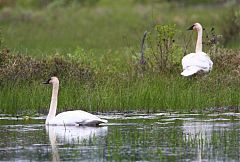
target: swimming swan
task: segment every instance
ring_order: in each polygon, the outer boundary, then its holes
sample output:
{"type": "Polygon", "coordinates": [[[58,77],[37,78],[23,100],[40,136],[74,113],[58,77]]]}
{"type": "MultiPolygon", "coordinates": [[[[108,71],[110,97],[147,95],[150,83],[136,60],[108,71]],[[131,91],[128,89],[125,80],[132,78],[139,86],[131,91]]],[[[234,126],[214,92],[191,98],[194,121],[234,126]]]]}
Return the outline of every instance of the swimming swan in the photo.
{"type": "Polygon", "coordinates": [[[45,122],[46,125],[72,125],[79,126],[83,125],[90,126],[97,126],[102,123],[106,123],[109,121],[101,119],[98,117],[94,115],[84,111],[80,110],[71,111],[63,112],[59,114],[56,116],[57,103],[59,86],[59,81],[57,77],[51,77],[50,79],[43,83],[46,84],[51,84],[53,85],[52,96],[51,100],[50,109],[45,122]]]}
{"type": "Polygon", "coordinates": [[[191,53],[183,57],[182,61],[183,71],[181,74],[181,75],[186,76],[190,76],[198,72],[202,71],[205,73],[209,72],[212,69],[213,63],[210,58],[206,53],[202,52],[202,27],[200,23],[196,23],[192,25],[188,30],[196,30],[198,34],[197,38],[196,49],[195,53],[191,53]]]}

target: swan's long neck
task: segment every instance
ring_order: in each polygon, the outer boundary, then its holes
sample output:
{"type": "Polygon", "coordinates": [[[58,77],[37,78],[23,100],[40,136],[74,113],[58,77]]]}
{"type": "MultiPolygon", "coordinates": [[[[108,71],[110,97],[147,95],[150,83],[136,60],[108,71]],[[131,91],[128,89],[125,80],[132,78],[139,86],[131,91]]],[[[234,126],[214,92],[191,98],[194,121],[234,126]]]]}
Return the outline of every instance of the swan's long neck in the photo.
{"type": "Polygon", "coordinates": [[[196,52],[197,53],[198,52],[202,52],[202,28],[201,28],[197,31],[198,33],[196,47],[195,53],[196,52]]]}
{"type": "Polygon", "coordinates": [[[58,97],[59,83],[54,83],[53,85],[52,94],[50,108],[46,121],[46,124],[48,124],[48,122],[56,116],[57,102],[58,97]]]}

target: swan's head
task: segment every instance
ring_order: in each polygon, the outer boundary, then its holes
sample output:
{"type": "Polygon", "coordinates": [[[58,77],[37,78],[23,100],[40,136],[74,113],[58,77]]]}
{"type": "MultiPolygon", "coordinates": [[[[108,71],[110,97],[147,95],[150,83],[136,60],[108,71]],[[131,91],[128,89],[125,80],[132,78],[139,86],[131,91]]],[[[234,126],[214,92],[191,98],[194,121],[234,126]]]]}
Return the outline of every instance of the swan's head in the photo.
{"type": "Polygon", "coordinates": [[[45,84],[59,84],[59,81],[57,77],[51,77],[51,78],[44,82],[42,83],[45,84]]]}
{"type": "Polygon", "coordinates": [[[188,30],[194,30],[198,31],[202,30],[202,27],[200,23],[194,23],[190,28],[189,26],[188,30]]]}

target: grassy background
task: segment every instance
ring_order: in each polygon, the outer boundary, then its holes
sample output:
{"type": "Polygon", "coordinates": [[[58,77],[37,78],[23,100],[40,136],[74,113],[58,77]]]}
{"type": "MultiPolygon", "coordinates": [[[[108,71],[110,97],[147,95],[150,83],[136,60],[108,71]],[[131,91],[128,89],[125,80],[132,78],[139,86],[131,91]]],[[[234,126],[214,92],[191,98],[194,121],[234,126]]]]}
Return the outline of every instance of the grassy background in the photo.
{"type": "MultiPolygon", "coordinates": [[[[110,49],[115,50],[121,50],[125,47],[138,47],[143,31],[147,30],[151,31],[156,24],[176,24],[178,29],[186,34],[185,29],[195,22],[201,22],[206,29],[215,27],[219,34],[224,26],[224,18],[229,16],[229,13],[232,7],[226,4],[204,3],[190,5],[186,6],[176,3],[168,3],[163,1],[158,3],[151,1],[143,3],[132,1],[122,0],[118,1],[102,0],[90,5],[84,6],[77,4],[62,6],[56,2],[43,8],[33,8],[22,6],[3,8],[0,13],[1,21],[1,26],[6,45],[10,49],[20,53],[35,56],[40,56],[53,55],[58,52],[63,55],[67,53],[75,50],[77,46],[86,49],[91,49],[101,54],[110,49]]],[[[228,42],[228,47],[232,44],[239,45],[233,42],[228,42]]]]}
{"type": "MultiPolygon", "coordinates": [[[[233,21],[226,18],[231,17],[231,10],[238,11],[239,5],[231,2],[201,1],[182,2],[150,1],[121,0],[117,1],[106,0],[78,1],[60,1],[48,0],[36,2],[31,0],[23,2],[15,0],[2,5],[0,12],[1,27],[3,42],[0,47],[11,50],[6,57],[2,51],[2,60],[0,68],[0,112],[4,113],[23,114],[33,114],[37,112],[47,113],[50,100],[51,87],[40,85],[42,81],[55,74],[60,78],[61,86],[59,98],[59,111],[70,109],[81,109],[92,112],[99,111],[105,112],[112,111],[129,111],[133,110],[146,111],[185,111],[200,110],[212,107],[238,106],[240,100],[238,92],[240,87],[238,81],[240,70],[238,66],[239,50],[239,28],[230,29],[233,21]],[[174,63],[163,71],[158,69],[158,64],[150,64],[146,72],[142,73],[138,65],[140,42],[143,32],[147,30],[154,33],[154,26],[158,24],[162,25],[169,24],[176,24],[177,33],[174,38],[180,50],[174,63]],[[225,34],[217,46],[210,47],[204,46],[205,51],[210,54],[214,62],[214,69],[209,75],[190,78],[180,77],[181,67],[180,59],[183,55],[187,37],[191,40],[186,52],[194,51],[196,35],[185,30],[195,22],[201,22],[206,29],[204,36],[214,26],[217,34],[225,34]],[[230,48],[237,49],[229,52],[230,48]],[[224,39],[228,33],[228,39],[224,39]],[[220,47],[229,48],[224,50],[220,47]]],[[[148,47],[145,55],[152,57],[148,47]]]]}

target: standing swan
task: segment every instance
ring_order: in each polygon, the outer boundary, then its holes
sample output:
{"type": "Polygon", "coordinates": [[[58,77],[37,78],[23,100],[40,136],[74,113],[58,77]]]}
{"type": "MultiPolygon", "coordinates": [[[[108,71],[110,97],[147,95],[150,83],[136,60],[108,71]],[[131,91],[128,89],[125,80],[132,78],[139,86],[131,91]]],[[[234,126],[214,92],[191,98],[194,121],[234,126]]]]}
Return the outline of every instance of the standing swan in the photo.
{"type": "Polygon", "coordinates": [[[181,74],[181,75],[186,76],[190,76],[198,72],[202,71],[205,73],[209,72],[212,69],[213,63],[210,58],[206,53],[202,52],[202,27],[200,23],[196,23],[192,25],[188,30],[196,30],[198,34],[197,38],[196,49],[195,53],[191,53],[183,57],[182,61],[183,71],[181,74]]]}
{"type": "Polygon", "coordinates": [[[79,126],[83,125],[92,126],[97,126],[102,123],[106,123],[109,121],[101,119],[98,117],[94,115],[84,111],[80,110],[71,111],[63,112],[55,116],[56,114],[57,104],[59,85],[59,81],[57,77],[50,77],[52,78],[43,83],[46,84],[51,84],[53,85],[52,96],[51,100],[50,109],[47,117],[45,123],[47,125],[72,125],[79,126]]]}

